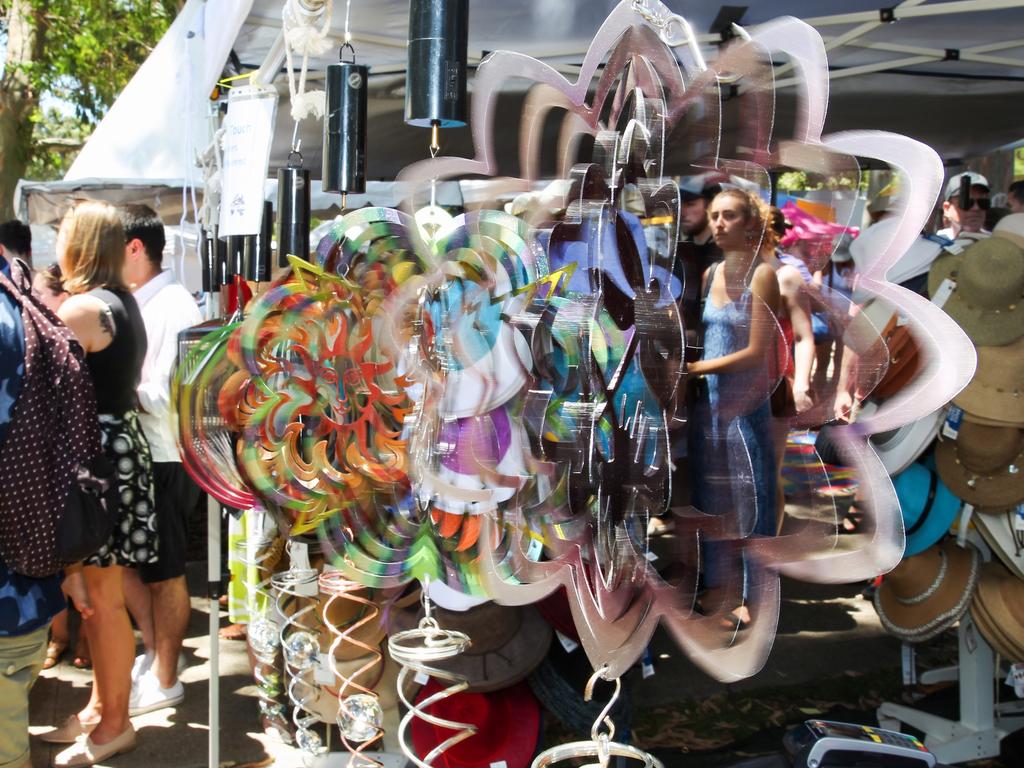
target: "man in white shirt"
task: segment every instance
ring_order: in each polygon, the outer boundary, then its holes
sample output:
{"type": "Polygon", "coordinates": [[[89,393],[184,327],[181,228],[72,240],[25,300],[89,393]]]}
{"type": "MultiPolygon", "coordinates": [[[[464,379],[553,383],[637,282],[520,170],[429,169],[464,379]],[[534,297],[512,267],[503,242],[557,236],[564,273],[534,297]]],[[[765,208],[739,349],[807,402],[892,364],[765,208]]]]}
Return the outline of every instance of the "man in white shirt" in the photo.
{"type": "Polygon", "coordinates": [[[139,305],[146,330],[148,345],[138,388],[140,421],[152,453],[158,533],[158,561],[133,569],[125,569],[124,586],[127,605],[142,634],[146,652],[135,660],[130,708],[131,716],[181,703],[185,692],[178,678],[179,659],[191,609],[185,574],[188,515],[197,505],[201,491],[182,466],[176,438],[177,431],[170,414],[170,379],[177,355],[179,332],[201,322],[202,316],[194,299],[161,263],[165,240],[163,221],[149,206],[130,204],[119,209],[126,236],[124,278],[139,305]]]}

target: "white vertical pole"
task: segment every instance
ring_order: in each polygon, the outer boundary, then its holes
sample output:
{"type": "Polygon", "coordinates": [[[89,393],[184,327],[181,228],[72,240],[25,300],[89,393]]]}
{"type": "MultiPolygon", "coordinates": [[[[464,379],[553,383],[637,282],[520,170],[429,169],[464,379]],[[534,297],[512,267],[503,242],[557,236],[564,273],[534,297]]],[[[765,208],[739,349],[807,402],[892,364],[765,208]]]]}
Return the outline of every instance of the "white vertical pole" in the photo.
{"type": "Polygon", "coordinates": [[[209,612],[209,664],[208,713],[209,726],[208,741],[208,768],[219,768],[219,599],[221,592],[221,505],[216,499],[208,496],[208,590],[209,612]]]}

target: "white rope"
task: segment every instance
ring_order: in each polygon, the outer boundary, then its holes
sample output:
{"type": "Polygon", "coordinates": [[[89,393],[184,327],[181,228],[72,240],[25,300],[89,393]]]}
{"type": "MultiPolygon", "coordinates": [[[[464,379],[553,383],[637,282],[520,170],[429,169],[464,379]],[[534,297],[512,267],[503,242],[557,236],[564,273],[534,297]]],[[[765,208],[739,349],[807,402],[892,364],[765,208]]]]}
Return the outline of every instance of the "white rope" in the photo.
{"type": "Polygon", "coordinates": [[[332,9],[332,3],[326,3],[320,14],[312,15],[294,8],[293,4],[294,0],[286,0],[282,12],[288,82],[292,118],[297,122],[312,116],[319,118],[323,116],[325,103],[325,92],[321,90],[306,91],[306,82],[309,58],[326,52],[331,46],[329,38],[332,9]],[[297,83],[293,66],[293,51],[303,57],[297,83]],[[315,26],[318,15],[322,23],[319,29],[315,26]]]}
{"type": "Polygon", "coordinates": [[[344,24],[344,33],[343,42],[346,44],[351,44],[352,36],[350,30],[350,22],[351,0],[347,0],[346,3],[345,19],[344,24]]]}

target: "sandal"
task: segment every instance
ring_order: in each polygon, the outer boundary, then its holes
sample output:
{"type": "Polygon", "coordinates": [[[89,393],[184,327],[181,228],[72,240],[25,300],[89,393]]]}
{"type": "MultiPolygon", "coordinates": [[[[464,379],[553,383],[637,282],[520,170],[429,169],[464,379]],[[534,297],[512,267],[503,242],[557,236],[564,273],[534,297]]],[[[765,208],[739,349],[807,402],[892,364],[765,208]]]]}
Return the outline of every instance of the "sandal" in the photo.
{"type": "Polygon", "coordinates": [[[88,640],[80,636],[76,644],[72,664],[76,668],[82,670],[87,670],[92,668],[92,663],[88,640]]]}
{"type": "Polygon", "coordinates": [[[57,665],[68,649],[68,643],[54,640],[50,640],[47,645],[46,654],[42,665],[42,669],[51,669],[57,665]]]}
{"type": "Polygon", "coordinates": [[[218,633],[219,638],[225,640],[242,641],[247,639],[247,625],[235,623],[227,626],[220,629],[218,633]]]}
{"type": "Polygon", "coordinates": [[[838,531],[839,535],[848,535],[858,533],[863,519],[863,514],[855,505],[851,505],[839,522],[838,531]]]}

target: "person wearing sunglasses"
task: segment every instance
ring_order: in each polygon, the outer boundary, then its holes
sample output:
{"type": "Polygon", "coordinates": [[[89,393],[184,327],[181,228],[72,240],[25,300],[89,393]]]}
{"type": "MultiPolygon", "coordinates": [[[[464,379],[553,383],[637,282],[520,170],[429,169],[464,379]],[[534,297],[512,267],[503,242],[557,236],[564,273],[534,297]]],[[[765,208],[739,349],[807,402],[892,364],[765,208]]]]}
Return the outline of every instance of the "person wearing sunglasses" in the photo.
{"type": "Polygon", "coordinates": [[[944,220],[948,223],[948,227],[939,231],[938,235],[954,241],[962,232],[975,233],[983,231],[987,211],[990,207],[990,188],[988,180],[979,173],[965,172],[954,176],[948,181],[945,190],[944,201],[942,205],[944,220]],[[969,199],[966,206],[960,199],[961,181],[965,176],[970,180],[969,199]]]}

